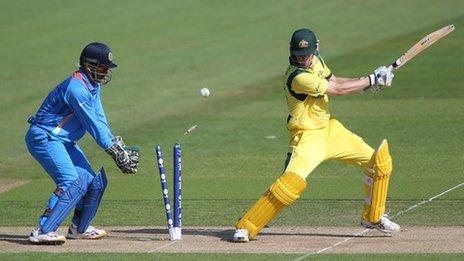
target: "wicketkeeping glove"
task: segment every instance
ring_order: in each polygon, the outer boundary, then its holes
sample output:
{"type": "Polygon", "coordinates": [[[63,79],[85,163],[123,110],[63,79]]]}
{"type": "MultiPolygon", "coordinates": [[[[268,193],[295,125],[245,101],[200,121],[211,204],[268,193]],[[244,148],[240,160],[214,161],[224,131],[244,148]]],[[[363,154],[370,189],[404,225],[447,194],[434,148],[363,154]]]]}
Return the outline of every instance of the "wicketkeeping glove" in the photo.
{"type": "Polygon", "coordinates": [[[137,169],[139,161],[139,147],[135,146],[131,147],[125,147],[125,149],[129,157],[130,161],[130,165],[134,168],[135,168],[135,171],[137,171],[137,169]]]}
{"type": "Polygon", "coordinates": [[[125,147],[125,144],[120,136],[117,136],[112,139],[113,145],[105,150],[113,159],[118,167],[123,173],[130,174],[136,174],[139,161],[139,157],[138,148],[134,147],[129,148],[125,147]]]}

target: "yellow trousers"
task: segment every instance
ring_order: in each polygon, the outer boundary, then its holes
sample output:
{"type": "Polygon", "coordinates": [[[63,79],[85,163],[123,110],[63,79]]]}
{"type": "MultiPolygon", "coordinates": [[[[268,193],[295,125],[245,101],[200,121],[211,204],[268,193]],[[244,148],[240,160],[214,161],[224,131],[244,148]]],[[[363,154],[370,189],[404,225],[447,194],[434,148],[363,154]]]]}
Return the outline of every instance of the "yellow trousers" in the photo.
{"type": "Polygon", "coordinates": [[[334,119],[330,119],[327,127],[321,129],[304,131],[290,131],[290,152],[287,159],[285,171],[256,202],[236,224],[237,229],[247,229],[250,239],[254,239],[264,226],[274,218],[286,207],[294,203],[301,195],[307,186],[306,178],[321,162],[331,159],[364,167],[367,173],[365,180],[370,179],[370,184],[365,183],[365,201],[362,219],[376,224],[384,213],[386,196],[388,184],[388,178],[391,172],[391,161],[386,140],[381,144],[378,154],[358,136],[345,128],[341,123],[334,119]]]}
{"type": "Polygon", "coordinates": [[[366,167],[374,153],[374,149],[365,143],[362,138],[346,129],[338,120],[331,118],[327,127],[321,129],[301,131],[302,130],[290,131],[289,136],[289,144],[290,150],[286,165],[285,172],[291,172],[296,174],[304,179],[322,162],[326,160],[335,160],[350,164],[366,167]]]}

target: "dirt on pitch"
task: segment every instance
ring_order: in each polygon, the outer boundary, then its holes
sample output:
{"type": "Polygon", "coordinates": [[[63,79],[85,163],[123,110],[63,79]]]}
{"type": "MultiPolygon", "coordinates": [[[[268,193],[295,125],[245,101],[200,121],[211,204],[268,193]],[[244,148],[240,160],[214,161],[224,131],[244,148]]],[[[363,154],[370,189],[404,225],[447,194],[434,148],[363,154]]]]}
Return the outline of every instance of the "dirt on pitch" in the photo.
{"type": "MultiPolygon", "coordinates": [[[[27,236],[32,228],[26,227],[0,227],[0,252],[24,252],[28,251],[41,252],[143,252],[147,253],[164,252],[204,253],[208,252],[225,253],[297,253],[306,254],[322,252],[328,253],[464,253],[464,227],[406,227],[392,237],[373,230],[361,234],[365,229],[358,227],[275,227],[264,229],[257,239],[246,243],[234,243],[230,241],[233,231],[233,227],[191,227],[183,228],[183,235],[180,241],[170,241],[164,227],[103,227],[110,233],[107,238],[99,240],[68,240],[65,244],[58,246],[32,245],[28,243],[27,236]]],[[[65,234],[67,228],[60,228],[59,232],[65,234]]]]}

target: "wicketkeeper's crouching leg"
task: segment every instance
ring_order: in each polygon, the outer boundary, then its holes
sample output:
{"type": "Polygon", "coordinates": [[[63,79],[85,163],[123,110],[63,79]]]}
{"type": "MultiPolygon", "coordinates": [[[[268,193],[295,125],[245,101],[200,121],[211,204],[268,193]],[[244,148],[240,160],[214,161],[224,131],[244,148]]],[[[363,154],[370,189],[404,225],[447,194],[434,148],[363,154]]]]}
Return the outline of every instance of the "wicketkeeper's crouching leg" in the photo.
{"type": "Polygon", "coordinates": [[[81,210],[76,209],[72,224],[69,228],[67,237],[75,239],[97,239],[105,237],[107,234],[105,230],[95,228],[89,225],[95,216],[105,189],[107,184],[107,179],[103,167],[98,174],[94,177],[88,172],[82,172],[75,181],[74,181],[67,187],[60,187],[56,189],[50,200],[50,204],[40,219],[39,226],[32,231],[29,240],[31,243],[40,244],[61,244],[65,242],[66,238],[56,233],[57,229],[67,216],[70,211],[77,205],[80,200],[83,204],[81,210]]]}
{"type": "Polygon", "coordinates": [[[62,187],[57,187],[49,200],[48,205],[44,213],[39,220],[39,227],[33,229],[29,237],[29,242],[36,244],[62,244],[66,241],[65,237],[56,233],[56,231],[71,210],[72,210],[87,191],[88,183],[88,176],[84,174],[81,174],[73,181],[67,187],[64,183],[62,187]]]}
{"type": "Polygon", "coordinates": [[[294,203],[298,199],[305,189],[307,185],[306,180],[294,173],[290,172],[285,172],[282,176],[278,178],[248,211],[236,224],[237,231],[234,235],[234,241],[239,242],[246,242],[250,239],[254,239],[261,230],[266,225],[282,211],[286,207],[294,203]]]}
{"type": "Polygon", "coordinates": [[[390,220],[386,214],[385,216],[386,203],[389,181],[392,170],[392,159],[389,153],[388,142],[384,139],[378,149],[374,153],[368,165],[365,170],[365,183],[364,181],[365,198],[364,209],[362,215],[361,225],[367,228],[375,228],[383,232],[388,233],[396,232],[400,230],[400,226],[390,220]]]}
{"type": "Polygon", "coordinates": [[[96,228],[90,225],[96,214],[98,209],[106,187],[107,187],[107,179],[106,175],[103,166],[89,185],[86,194],[82,198],[82,205],[79,210],[76,206],[72,223],[68,230],[67,238],[76,239],[99,239],[107,236],[107,232],[105,230],[96,228]]]}

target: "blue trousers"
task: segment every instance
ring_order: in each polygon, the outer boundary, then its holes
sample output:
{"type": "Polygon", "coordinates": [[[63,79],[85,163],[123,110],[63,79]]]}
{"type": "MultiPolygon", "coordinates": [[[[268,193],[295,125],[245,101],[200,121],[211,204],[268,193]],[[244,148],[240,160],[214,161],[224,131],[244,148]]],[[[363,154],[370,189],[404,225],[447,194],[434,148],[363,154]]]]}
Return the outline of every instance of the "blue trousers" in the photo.
{"type": "MultiPolygon", "coordinates": [[[[48,134],[43,130],[31,124],[31,127],[27,133],[25,139],[27,147],[32,156],[38,161],[56,185],[57,189],[65,190],[81,175],[86,175],[87,188],[95,176],[95,174],[83,152],[75,142],[64,142],[57,139],[48,134]]],[[[55,205],[58,200],[58,196],[53,192],[48,201],[44,212],[39,219],[39,227],[44,224],[47,219],[47,214],[55,205]]],[[[75,207],[78,212],[82,210],[82,198],[75,207]]],[[[79,225],[79,216],[74,215],[72,222],[79,225]]]]}

